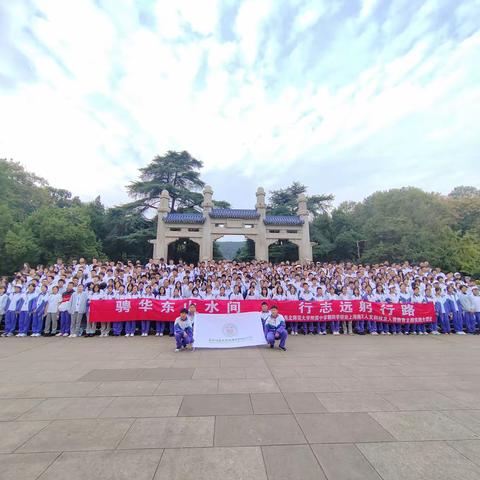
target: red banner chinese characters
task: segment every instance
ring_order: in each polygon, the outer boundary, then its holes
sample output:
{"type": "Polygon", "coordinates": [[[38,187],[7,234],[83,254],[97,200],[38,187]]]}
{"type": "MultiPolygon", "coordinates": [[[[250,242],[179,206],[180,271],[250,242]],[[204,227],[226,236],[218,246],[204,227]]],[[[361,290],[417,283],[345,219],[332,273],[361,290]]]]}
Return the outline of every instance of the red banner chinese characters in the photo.
{"type": "MultiPolygon", "coordinates": [[[[267,301],[269,307],[275,304],[287,322],[318,322],[341,321],[357,321],[362,320],[389,323],[412,324],[433,322],[435,318],[435,309],[432,303],[403,304],[397,303],[379,303],[360,300],[326,300],[309,302],[303,301],[267,301]]],[[[192,299],[180,300],[159,300],[147,298],[138,298],[134,299],[110,300],[91,300],[89,322],[113,322],[139,320],[166,321],[174,321],[182,308],[188,308],[190,304],[195,303],[198,313],[222,314],[261,311],[262,300],[196,300],[192,299]]]]}

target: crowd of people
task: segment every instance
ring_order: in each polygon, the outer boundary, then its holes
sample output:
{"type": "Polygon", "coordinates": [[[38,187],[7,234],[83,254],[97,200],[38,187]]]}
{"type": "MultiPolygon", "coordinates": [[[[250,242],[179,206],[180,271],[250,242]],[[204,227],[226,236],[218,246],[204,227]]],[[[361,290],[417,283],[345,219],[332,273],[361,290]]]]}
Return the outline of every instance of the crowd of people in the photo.
{"type": "MultiPolygon", "coordinates": [[[[473,279],[454,272],[447,273],[430,266],[426,261],[415,266],[408,263],[394,264],[313,263],[305,265],[287,262],[276,264],[261,262],[207,261],[196,265],[152,260],[147,263],[101,261],[94,259],[88,264],[84,258],[66,264],[59,258],[54,265],[31,268],[28,264],[12,278],[1,278],[0,283],[0,314],[4,337],[49,336],[78,337],[136,335],[177,336],[177,349],[192,346],[193,338],[186,343],[180,320],[173,322],[151,321],[100,323],[88,322],[90,300],[139,298],[176,299],[191,299],[191,306],[180,319],[193,327],[196,299],[272,300],[279,305],[282,300],[319,301],[337,299],[341,300],[352,299],[394,303],[434,303],[437,320],[429,324],[399,325],[364,321],[346,322],[335,321],[314,323],[288,322],[285,329],[291,335],[306,334],[366,334],[377,335],[478,334],[480,327],[480,289],[473,279]]],[[[265,307],[262,316],[263,324],[272,312],[265,307]]]]}

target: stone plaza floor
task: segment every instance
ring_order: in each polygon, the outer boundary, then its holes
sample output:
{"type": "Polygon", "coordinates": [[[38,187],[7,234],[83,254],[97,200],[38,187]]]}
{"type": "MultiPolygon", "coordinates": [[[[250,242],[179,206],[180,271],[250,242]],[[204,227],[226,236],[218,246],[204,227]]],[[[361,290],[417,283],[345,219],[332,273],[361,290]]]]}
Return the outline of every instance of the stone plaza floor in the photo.
{"type": "Polygon", "coordinates": [[[289,336],[286,352],[261,348],[175,352],[172,338],[0,338],[0,479],[85,480],[93,479],[176,480],[318,479],[339,480],[456,480],[480,480],[480,336],[449,336],[432,337],[289,336]]]}

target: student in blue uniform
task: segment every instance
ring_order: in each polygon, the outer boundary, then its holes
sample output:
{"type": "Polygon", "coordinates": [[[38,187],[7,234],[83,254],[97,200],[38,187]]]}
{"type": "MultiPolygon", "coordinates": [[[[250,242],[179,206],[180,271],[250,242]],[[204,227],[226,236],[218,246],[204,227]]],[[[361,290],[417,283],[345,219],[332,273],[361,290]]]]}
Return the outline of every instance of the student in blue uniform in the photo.
{"type": "MultiPolygon", "coordinates": [[[[314,301],[315,297],[314,293],[310,291],[308,283],[304,281],[303,285],[303,289],[299,292],[298,299],[305,302],[310,302],[314,301]]],[[[302,327],[304,334],[314,334],[314,327],[313,322],[303,322],[302,327]]]]}
{"type": "MultiPolygon", "coordinates": [[[[321,321],[317,322],[316,321],[317,330],[318,334],[322,335],[326,335],[327,334],[326,329],[326,323],[325,321],[319,322],[321,321]]],[[[319,286],[318,288],[317,286],[315,300],[319,302],[325,300],[326,298],[323,291],[322,287],[319,286]]]]}
{"type": "MultiPolygon", "coordinates": [[[[367,301],[374,301],[372,290],[370,285],[365,286],[365,292],[362,296],[362,300],[367,301]]],[[[368,319],[367,324],[368,331],[370,335],[378,335],[377,327],[377,323],[374,321],[369,320],[368,319]]]]}
{"type": "MultiPolygon", "coordinates": [[[[356,326],[356,330],[358,335],[365,335],[365,320],[359,320],[355,322],[356,326]]],[[[352,300],[362,300],[362,295],[361,297],[360,289],[356,286],[353,290],[352,296],[352,300]]]]}
{"type": "MultiPolygon", "coordinates": [[[[386,300],[386,295],[384,292],[383,286],[379,284],[378,284],[376,288],[376,290],[373,296],[373,301],[380,303],[384,303],[386,300]]],[[[390,335],[389,326],[389,324],[385,322],[377,322],[377,332],[381,334],[382,335],[390,335]]]]}
{"type": "MultiPolygon", "coordinates": [[[[425,290],[424,304],[425,303],[430,303],[435,304],[435,298],[433,295],[432,290],[430,286],[428,286],[425,290]]],[[[439,335],[438,328],[438,323],[435,316],[435,318],[432,323],[428,324],[430,325],[430,333],[434,335],[439,335]]]]}
{"type": "Polygon", "coordinates": [[[48,293],[46,284],[41,286],[40,293],[36,298],[35,307],[33,312],[32,325],[32,337],[40,337],[43,326],[44,320],[43,320],[46,313],[46,308],[48,300],[48,293]]]}
{"type": "MultiPolygon", "coordinates": [[[[268,305],[266,302],[262,302],[261,307],[261,311],[260,316],[262,324],[262,329],[264,330],[266,321],[270,315],[270,311],[269,310],[268,305]]],[[[292,329],[292,334],[294,334],[293,331],[292,329]]]]}
{"type": "MultiPolygon", "coordinates": [[[[423,324],[412,324],[411,327],[413,336],[417,334],[422,335],[427,334],[425,326],[425,324],[421,323],[423,324]]],[[[412,303],[424,303],[424,297],[420,294],[420,290],[419,286],[415,286],[414,289],[412,297],[412,303]]]]}
{"type": "Polygon", "coordinates": [[[5,315],[9,298],[7,294],[6,295],[6,290],[4,286],[0,286],[0,325],[2,324],[5,318],[5,315]]]}
{"type": "Polygon", "coordinates": [[[20,312],[20,309],[24,301],[24,298],[21,292],[21,285],[17,284],[14,288],[14,292],[9,295],[9,300],[7,304],[6,312],[5,325],[5,331],[3,335],[8,337],[13,336],[15,329],[16,329],[18,316],[20,312]]]}
{"type": "MultiPolygon", "coordinates": [[[[388,303],[399,303],[399,297],[397,293],[396,294],[396,289],[394,285],[393,285],[389,287],[389,291],[386,293],[385,300],[388,303]]],[[[391,332],[393,335],[397,335],[401,329],[401,324],[392,323],[390,326],[391,332]]]]}
{"type": "MultiPolygon", "coordinates": [[[[165,326],[165,322],[161,321],[155,321],[156,336],[163,336],[164,334],[165,326]]],[[[169,299],[169,297],[166,290],[164,286],[161,286],[158,291],[158,299],[161,300],[165,301],[169,299]]],[[[168,323],[172,323],[174,322],[170,322],[168,323]]]]}
{"type": "Polygon", "coordinates": [[[30,284],[27,288],[27,292],[23,294],[24,300],[20,309],[19,318],[19,325],[17,337],[26,337],[30,329],[32,318],[33,312],[35,308],[36,300],[37,295],[34,290],[34,285],[30,284]]]}
{"type": "MultiPolygon", "coordinates": [[[[55,336],[60,336],[67,337],[70,335],[71,317],[69,310],[70,310],[70,299],[74,292],[74,286],[73,282],[69,282],[66,289],[62,294],[62,300],[59,306],[60,318],[60,332],[55,336]]],[[[60,286],[60,280],[59,283],[60,286]]]]}
{"type": "Polygon", "coordinates": [[[435,303],[435,310],[437,318],[437,321],[440,325],[443,334],[448,335],[451,333],[450,320],[448,315],[447,304],[446,306],[447,300],[440,286],[435,287],[435,297],[434,295],[435,303]]]}
{"type": "Polygon", "coordinates": [[[455,334],[462,335],[466,333],[463,330],[463,319],[462,314],[456,293],[454,288],[451,284],[447,288],[446,301],[445,305],[447,313],[449,317],[453,322],[453,327],[455,334]]]}
{"type": "MultiPolygon", "coordinates": [[[[123,330],[123,326],[124,322],[122,321],[112,322],[113,332],[114,336],[119,336],[122,334],[123,330]]],[[[129,297],[127,293],[126,294],[124,285],[120,285],[118,288],[118,293],[114,294],[114,299],[117,300],[125,300],[129,297]]],[[[107,299],[109,299],[110,298],[107,293],[107,299]]]]}
{"type": "Polygon", "coordinates": [[[192,349],[194,340],[193,339],[193,331],[190,319],[188,317],[188,309],[183,308],[174,323],[174,330],[175,334],[176,346],[175,352],[179,352],[183,348],[187,348],[192,349]]]}
{"type": "MultiPolygon", "coordinates": [[[[149,320],[142,320],[141,323],[141,337],[145,337],[149,335],[151,321],[149,320]]],[[[147,286],[143,294],[141,294],[141,298],[144,299],[148,299],[153,300],[155,297],[150,286],[147,286]]]]}
{"type": "MultiPolygon", "coordinates": [[[[298,299],[298,292],[295,286],[291,284],[289,288],[286,292],[285,296],[286,300],[292,300],[297,301],[298,299]]],[[[291,322],[291,331],[292,335],[298,335],[298,328],[299,322],[295,321],[291,322]]],[[[264,327],[265,320],[262,321],[262,326],[264,327]]]]}
{"type": "Polygon", "coordinates": [[[266,339],[271,348],[274,348],[275,340],[280,339],[279,347],[281,350],[286,351],[285,343],[288,335],[286,328],[286,324],[283,316],[279,314],[277,305],[273,305],[270,310],[271,310],[270,316],[268,318],[265,323],[265,333],[266,339]]]}

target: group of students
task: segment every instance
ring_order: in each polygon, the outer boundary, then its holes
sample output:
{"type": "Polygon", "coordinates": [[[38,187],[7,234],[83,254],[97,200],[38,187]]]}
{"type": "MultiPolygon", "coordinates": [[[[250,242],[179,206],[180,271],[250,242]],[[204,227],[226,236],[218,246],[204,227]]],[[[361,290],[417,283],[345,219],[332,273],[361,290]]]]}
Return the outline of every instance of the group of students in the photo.
{"type": "MultiPolygon", "coordinates": [[[[385,263],[373,265],[346,263],[313,263],[305,265],[286,262],[276,265],[266,262],[208,261],[196,265],[152,260],[143,265],[139,262],[116,262],[93,260],[89,264],[82,258],[65,265],[60,258],[54,265],[31,268],[27,265],[11,279],[5,278],[0,279],[0,316],[3,326],[3,336],[34,337],[55,335],[64,337],[95,336],[120,336],[177,335],[176,322],[151,321],[103,322],[98,325],[88,321],[90,301],[104,299],[155,298],[162,300],[173,299],[190,299],[194,310],[195,299],[268,300],[278,302],[284,300],[298,300],[311,302],[327,300],[366,300],[385,303],[431,303],[435,304],[436,318],[431,324],[405,325],[379,323],[371,321],[287,322],[285,330],[292,334],[345,334],[398,335],[451,334],[478,334],[480,327],[480,290],[474,280],[457,273],[445,273],[425,262],[418,265],[385,263]]],[[[193,313],[187,310],[187,317],[193,313]]]]}

